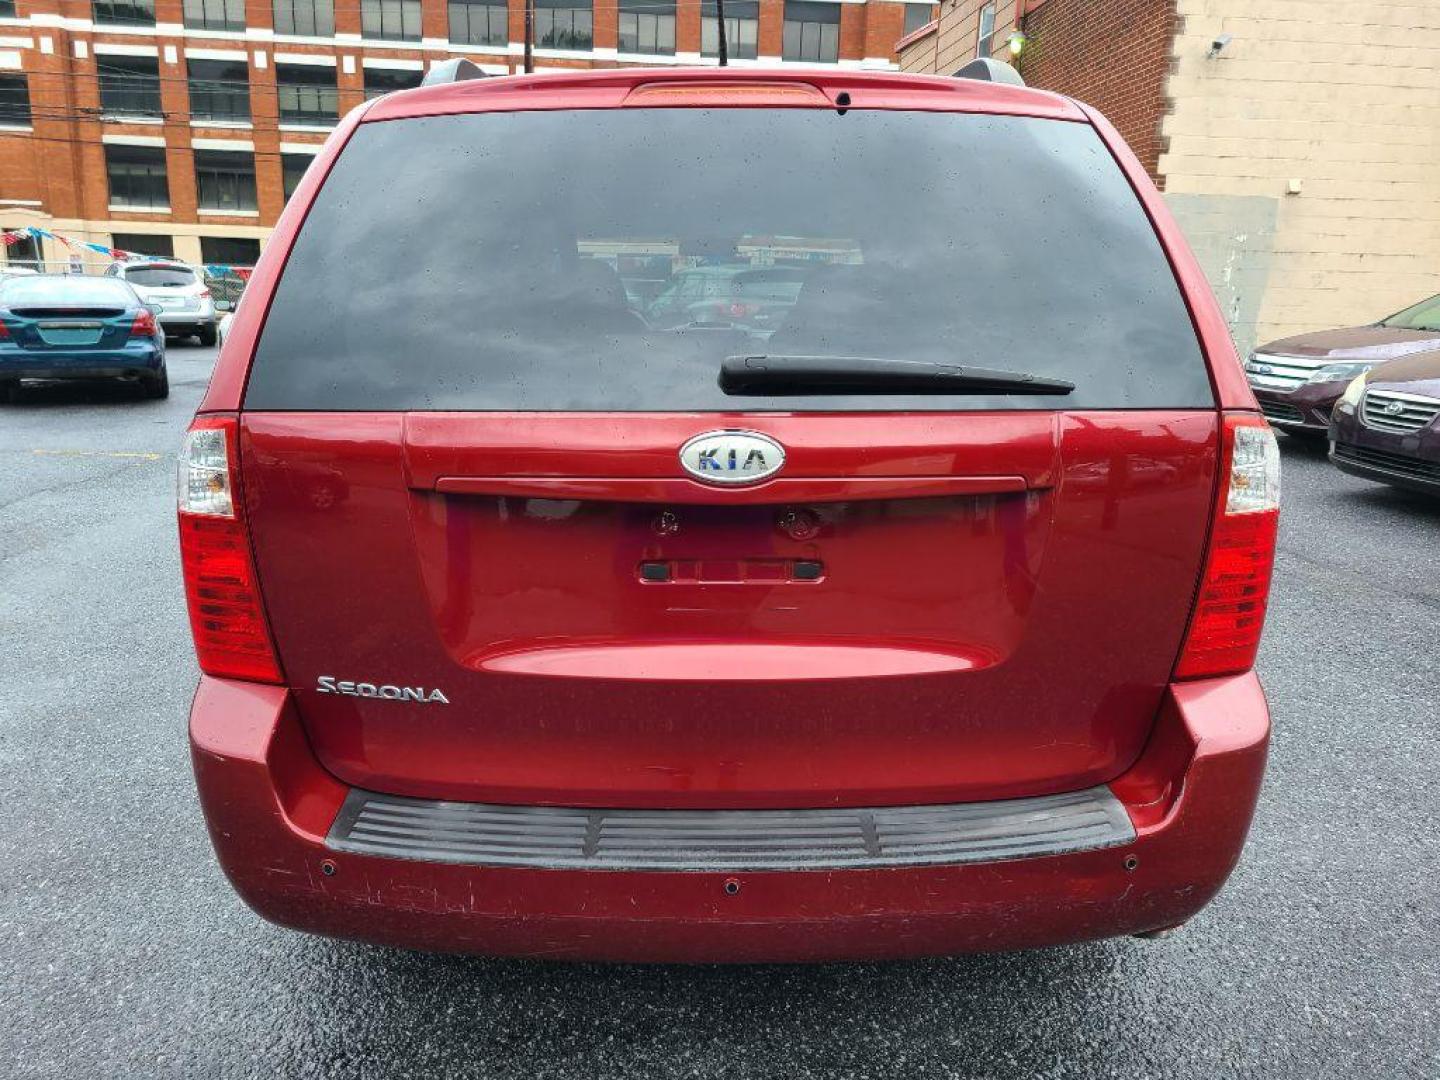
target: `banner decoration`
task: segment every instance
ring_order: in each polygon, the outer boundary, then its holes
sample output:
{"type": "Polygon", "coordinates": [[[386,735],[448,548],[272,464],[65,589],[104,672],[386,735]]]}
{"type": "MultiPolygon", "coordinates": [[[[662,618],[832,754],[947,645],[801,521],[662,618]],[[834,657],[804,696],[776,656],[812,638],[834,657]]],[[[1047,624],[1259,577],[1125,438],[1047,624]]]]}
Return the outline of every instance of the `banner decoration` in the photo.
{"type": "MultiPolygon", "coordinates": [[[[87,250],[118,261],[134,259],[166,258],[162,256],[151,256],[110,247],[61,235],[39,227],[32,226],[0,233],[0,242],[7,248],[27,239],[50,239],[62,244],[71,251],[87,250]]],[[[204,264],[203,269],[206,275],[211,278],[234,277],[248,282],[253,271],[253,267],[224,264],[204,264]]]]}

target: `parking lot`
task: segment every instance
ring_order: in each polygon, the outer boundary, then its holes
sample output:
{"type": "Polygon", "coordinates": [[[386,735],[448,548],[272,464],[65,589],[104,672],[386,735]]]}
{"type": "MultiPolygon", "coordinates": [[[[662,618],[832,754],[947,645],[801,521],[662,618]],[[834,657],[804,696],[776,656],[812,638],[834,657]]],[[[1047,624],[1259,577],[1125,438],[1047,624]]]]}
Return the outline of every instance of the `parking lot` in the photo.
{"type": "Polygon", "coordinates": [[[0,1075],[7,1077],[920,1077],[1440,1077],[1440,626],[1440,504],[1339,475],[1316,450],[1287,443],[1282,537],[1262,666],[1276,724],[1267,783],[1244,860],[1221,897],[1176,936],[1157,942],[1123,940],[1024,954],[812,968],[649,968],[554,965],[412,954],[302,936],[261,923],[227,886],[212,858],[191,782],[183,725],[196,676],[180,585],[173,518],[173,452],[207,381],[214,350],[172,346],[170,400],[146,401],[123,389],[32,388],[0,412],[0,949],[0,1075]]]}

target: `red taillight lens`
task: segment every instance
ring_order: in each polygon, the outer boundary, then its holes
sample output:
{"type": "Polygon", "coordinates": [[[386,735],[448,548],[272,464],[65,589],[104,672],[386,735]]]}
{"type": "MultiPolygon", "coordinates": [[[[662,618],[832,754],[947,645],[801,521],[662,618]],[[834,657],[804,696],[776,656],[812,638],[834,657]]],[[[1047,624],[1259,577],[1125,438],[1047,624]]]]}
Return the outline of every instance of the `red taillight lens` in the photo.
{"type": "Polygon", "coordinates": [[[141,336],[154,337],[157,331],[155,316],[148,308],[142,308],[137,314],[130,329],[130,336],[134,337],[141,336]]]}
{"type": "Polygon", "coordinates": [[[1175,673],[1177,679],[1205,678],[1245,672],[1253,667],[1262,632],[1272,572],[1279,518],[1279,451],[1273,433],[1261,418],[1248,415],[1225,417],[1219,498],[1196,605],[1175,673]]]}
{"type": "Polygon", "coordinates": [[[213,296],[211,290],[207,289],[202,289],[198,295],[202,299],[209,299],[213,296]]]}
{"type": "Polygon", "coordinates": [[[197,419],[188,432],[179,463],[179,521],[181,561],[195,646],[200,667],[207,675],[274,683],[283,681],[264,613],[246,529],[238,509],[236,474],[236,421],[230,417],[205,417],[197,419]]]}

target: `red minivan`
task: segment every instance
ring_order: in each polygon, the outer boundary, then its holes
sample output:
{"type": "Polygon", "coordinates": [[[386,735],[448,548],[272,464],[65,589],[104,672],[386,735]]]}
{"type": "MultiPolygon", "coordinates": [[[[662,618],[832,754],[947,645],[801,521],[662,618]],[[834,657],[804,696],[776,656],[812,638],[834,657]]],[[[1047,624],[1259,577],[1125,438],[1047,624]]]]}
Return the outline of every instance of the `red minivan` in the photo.
{"type": "Polygon", "coordinates": [[[916,956],[1054,944],[1175,928],[1213,897],[1238,859],[1258,794],[1268,744],[1268,708],[1252,668],[1266,605],[1278,514],[1278,456],[1203,277],[1154,187],[1112,128],[1090,108],[1055,95],[987,81],[849,71],[625,69],[454,81],[379,98],[349,114],[308,171],[256,269],[180,459],[180,551],[202,677],[189,722],[198,790],[219,860],[243,899],[272,921],[309,931],[429,950],[637,961],[785,961],[916,956]],[[678,276],[702,268],[785,270],[764,325],[719,303],[679,323],[646,314],[678,276]]]}

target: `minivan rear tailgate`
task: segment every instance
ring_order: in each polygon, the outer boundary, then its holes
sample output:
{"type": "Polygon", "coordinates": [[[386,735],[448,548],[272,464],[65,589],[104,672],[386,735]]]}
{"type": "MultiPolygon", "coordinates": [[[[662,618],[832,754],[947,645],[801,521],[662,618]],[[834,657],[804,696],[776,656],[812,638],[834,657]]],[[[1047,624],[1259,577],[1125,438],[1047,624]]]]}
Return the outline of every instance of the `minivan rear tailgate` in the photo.
{"type": "Polygon", "coordinates": [[[884,414],[243,413],[242,479],[261,586],[283,667],[317,755],[344,782],[374,790],[431,798],[562,805],[711,807],[910,804],[1012,797],[1079,789],[1114,778],[1144,745],[1185,629],[1213,499],[1218,418],[1210,410],[884,414]],[[737,428],[760,432],[786,447],[786,465],[775,479],[735,490],[697,483],[680,469],[678,447],[702,432],[737,428]]]}

